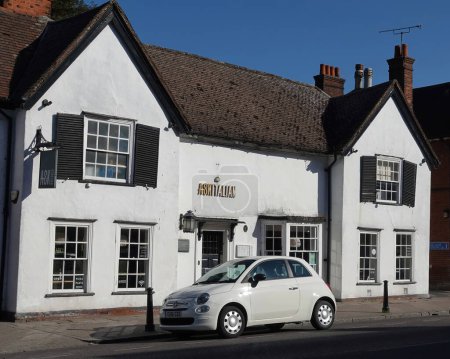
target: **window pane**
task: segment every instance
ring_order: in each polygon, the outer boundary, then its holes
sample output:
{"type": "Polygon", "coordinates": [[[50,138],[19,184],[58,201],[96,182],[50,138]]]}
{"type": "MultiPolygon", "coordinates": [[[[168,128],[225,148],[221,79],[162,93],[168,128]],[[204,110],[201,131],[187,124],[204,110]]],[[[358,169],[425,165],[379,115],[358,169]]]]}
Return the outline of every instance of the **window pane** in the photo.
{"type": "Polygon", "coordinates": [[[63,270],[63,263],[65,263],[61,260],[54,260],[53,265],[53,274],[61,274],[63,270]]]}
{"type": "Polygon", "coordinates": [[[147,258],[147,250],[148,246],[146,245],[140,245],[139,250],[139,258],[147,258]]]}
{"type": "Polygon", "coordinates": [[[55,229],[55,241],[65,241],[65,227],[63,227],[57,226],[55,229]]]}
{"type": "Polygon", "coordinates": [[[91,165],[87,164],[85,170],[86,177],[87,176],[95,176],[95,165],[91,165]]]}
{"type": "Polygon", "coordinates": [[[110,138],[109,140],[109,144],[108,149],[110,151],[118,151],[118,140],[114,138],[110,138]]]}
{"type": "Polygon", "coordinates": [[[63,289],[73,289],[73,276],[64,276],[63,279],[64,277],[63,289]]]}
{"type": "Polygon", "coordinates": [[[145,275],[138,275],[138,287],[142,288],[143,287],[145,286],[145,275]]]}
{"type": "Polygon", "coordinates": [[[74,261],[68,260],[66,260],[64,264],[64,274],[73,274],[74,272],[74,261]]]}
{"type": "Polygon", "coordinates": [[[137,229],[131,229],[130,242],[133,243],[138,243],[139,241],[139,230],[137,229]]]}
{"type": "Polygon", "coordinates": [[[107,138],[105,137],[99,137],[98,140],[98,149],[105,150],[107,150],[107,138]]]}
{"type": "Polygon", "coordinates": [[[128,264],[128,273],[137,273],[137,264],[135,260],[130,260],[128,264]]]}
{"type": "Polygon", "coordinates": [[[128,140],[120,140],[119,143],[119,152],[128,152],[128,140]]]}
{"type": "Polygon", "coordinates": [[[118,278],[118,288],[126,288],[127,286],[127,279],[126,275],[119,275],[118,278]]]}
{"type": "Polygon", "coordinates": [[[120,249],[120,258],[128,258],[129,254],[128,252],[129,248],[128,248],[129,246],[125,244],[122,244],[121,242],[120,249]]]}
{"type": "Polygon", "coordinates": [[[75,266],[75,273],[78,274],[84,274],[85,272],[85,261],[81,260],[77,260],[75,266]]]}
{"type": "Polygon", "coordinates": [[[97,163],[102,164],[106,164],[106,157],[107,159],[106,153],[102,152],[97,152],[97,163]]]}
{"type": "Polygon", "coordinates": [[[94,136],[89,135],[88,137],[87,135],[87,147],[90,148],[96,149],[97,148],[96,144],[97,142],[97,138],[94,136]]]}
{"type": "Polygon", "coordinates": [[[97,177],[101,177],[104,178],[106,174],[106,166],[101,165],[97,165],[96,170],[96,175],[97,177]]]}
{"type": "Polygon", "coordinates": [[[113,137],[118,137],[119,135],[119,126],[114,124],[111,124],[110,126],[109,135],[113,137]]]}
{"type": "Polygon", "coordinates": [[[107,157],[107,164],[110,165],[116,165],[117,163],[117,155],[115,154],[108,154],[107,157]]]}
{"type": "Polygon", "coordinates": [[[95,156],[96,152],[94,151],[86,151],[86,162],[95,163],[95,156]]]}
{"type": "Polygon", "coordinates": [[[119,273],[127,273],[127,261],[125,260],[120,260],[119,263],[119,273]]]}
{"type": "Polygon", "coordinates": [[[137,258],[138,256],[138,245],[130,245],[130,258],[137,258]]]}
{"type": "Polygon", "coordinates": [[[86,258],[86,245],[84,244],[77,244],[77,258],[86,258]]]}
{"type": "Polygon", "coordinates": [[[116,167],[107,166],[107,178],[116,178],[116,167]]]}
{"type": "Polygon", "coordinates": [[[108,124],[104,122],[100,122],[99,125],[99,135],[103,136],[107,136],[108,134],[108,124]]]}
{"type": "Polygon", "coordinates": [[[88,133],[91,134],[97,134],[97,122],[95,121],[88,121],[88,133]]]}
{"type": "Polygon", "coordinates": [[[56,243],[55,246],[55,257],[58,258],[64,258],[65,256],[65,246],[63,242],[62,244],[56,243]]]}
{"type": "Polygon", "coordinates": [[[128,278],[128,288],[135,288],[137,287],[137,283],[136,282],[137,276],[135,275],[129,275],[128,278]]]}
{"type": "Polygon", "coordinates": [[[75,253],[76,248],[76,244],[74,243],[67,243],[66,246],[66,257],[69,258],[75,258],[76,256],[76,251],[75,253]]]}
{"type": "Polygon", "coordinates": [[[125,155],[120,155],[120,153],[117,157],[117,164],[120,166],[126,166],[127,164],[127,157],[129,156],[125,155]]]}
{"type": "Polygon", "coordinates": [[[120,126],[120,138],[123,138],[128,139],[129,137],[129,127],[127,126],[120,126]]]}
{"type": "Polygon", "coordinates": [[[78,227],[78,236],[77,238],[78,242],[86,242],[87,240],[87,228],[85,227],[78,227]]]}
{"type": "Polygon", "coordinates": [[[117,171],[117,178],[120,179],[126,179],[126,168],[118,168],[117,171]]]}

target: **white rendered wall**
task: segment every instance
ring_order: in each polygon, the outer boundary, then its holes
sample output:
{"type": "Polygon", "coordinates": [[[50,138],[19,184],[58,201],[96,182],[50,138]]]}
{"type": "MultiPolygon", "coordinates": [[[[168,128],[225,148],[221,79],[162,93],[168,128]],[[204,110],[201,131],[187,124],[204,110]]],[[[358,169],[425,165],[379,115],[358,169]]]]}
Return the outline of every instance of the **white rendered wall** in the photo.
{"type": "MultiPolygon", "coordinates": [[[[236,226],[233,247],[233,253],[229,254],[232,259],[237,245],[251,245],[251,255],[261,255],[257,252],[258,242],[261,238],[261,220],[258,220],[258,215],[284,216],[289,215],[314,217],[319,216],[326,216],[326,174],[324,170],[328,159],[319,157],[314,159],[303,156],[281,155],[274,153],[267,153],[249,152],[244,150],[199,143],[194,143],[183,140],[180,144],[180,179],[179,184],[180,198],[180,213],[184,213],[188,210],[193,210],[197,216],[203,217],[234,218],[244,222],[248,227],[248,231],[244,232],[242,223],[236,226]],[[235,213],[224,210],[220,211],[216,204],[217,199],[210,197],[203,197],[203,202],[200,206],[197,191],[198,182],[202,179],[209,183],[213,183],[215,176],[221,177],[221,183],[225,183],[227,178],[238,178],[247,183],[251,193],[257,198],[252,198],[247,210],[235,213]],[[241,171],[226,171],[226,169],[246,170],[246,175],[241,171]]],[[[179,265],[178,286],[181,287],[192,283],[194,279],[195,257],[194,245],[199,251],[199,243],[194,239],[194,235],[180,231],[179,238],[191,238],[191,253],[179,253],[179,265]]],[[[228,201],[239,201],[238,196],[244,192],[245,187],[237,187],[236,198],[228,201]]],[[[326,232],[326,224],[323,224],[322,237],[326,232]]]]}
{"type": "Polygon", "coordinates": [[[58,180],[56,189],[38,189],[39,155],[32,154],[32,160],[25,157],[22,205],[17,313],[116,307],[134,307],[146,305],[146,295],[111,295],[115,290],[117,253],[115,241],[116,235],[116,226],[112,221],[117,220],[136,222],[157,222],[153,232],[153,253],[151,257],[152,279],[150,285],[155,289],[154,304],[161,305],[164,295],[176,288],[178,219],[177,215],[178,199],[178,139],[171,131],[164,130],[169,122],[154,96],[132,62],[113,29],[107,26],[61,76],[26,115],[25,150],[31,143],[38,126],[42,126],[42,132],[47,140],[54,140],[55,124],[52,119],[56,112],[78,114],[84,111],[133,119],[139,123],[160,128],[158,183],[157,189],[148,188],[93,184],[88,188],[84,182],[58,180]],[[89,291],[96,295],[88,297],[54,298],[43,298],[51,289],[52,248],[50,248],[51,223],[48,217],[84,219],[94,219],[90,268],[91,280],[89,291]],[[51,106],[39,108],[43,98],[53,102],[51,106]]]}
{"type": "Polygon", "coordinates": [[[376,296],[383,296],[383,286],[357,285],[359,277],[358,269],[359,255],[359,232],[357,228],[380,228],[378,248],[379,264],[378,279],[381,283],[384,279],[389,281],[389,295],[418,294],[428,294],[430,190],[430,171],[426,163],[420,165],[424,157],[406,125],[394,101],[390,98],[368,128],[357,142],[354,147],[358,152],[345,157],[342,173],[343,179],[342,231],[333,233],[333,239],[338,241],[337,247],[341,246],[342,266],[342,287],[339,291],[341,298],[376,296]],[[417,172],[415,202],[415,207],[411,208],[403,205],[389,205],[360,202],[360,156],[372,156],[376,154],[399,157],[411,162],[417,164],[417,172]],[[396,281],[395,274],[395,229],[407,229],[412,230],[413,244],[413,280],[416,284],[392,285],[396,281]]]}

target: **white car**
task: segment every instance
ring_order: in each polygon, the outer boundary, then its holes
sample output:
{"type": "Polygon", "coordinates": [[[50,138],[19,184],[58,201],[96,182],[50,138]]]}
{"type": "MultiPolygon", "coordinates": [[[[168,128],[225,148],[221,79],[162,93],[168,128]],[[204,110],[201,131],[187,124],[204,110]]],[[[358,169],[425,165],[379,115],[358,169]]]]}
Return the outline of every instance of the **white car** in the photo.
{"type": "Polygon", "coordinates": [[[160,329],[172,332],[203,331],[216,330],[224,338],[238,337],[248,326],[265,325],[272,330],[280,330],[285,323],[308,321],[317,329],[329,329],[334,321],[336,302],[334,296],[329,288],[313,269],[302,259],[287,257],[271,256],[273,257],[252,257],[232,260],[213,268],[192,285],[172,293],[165,299],[160,312],[160,329]]]}

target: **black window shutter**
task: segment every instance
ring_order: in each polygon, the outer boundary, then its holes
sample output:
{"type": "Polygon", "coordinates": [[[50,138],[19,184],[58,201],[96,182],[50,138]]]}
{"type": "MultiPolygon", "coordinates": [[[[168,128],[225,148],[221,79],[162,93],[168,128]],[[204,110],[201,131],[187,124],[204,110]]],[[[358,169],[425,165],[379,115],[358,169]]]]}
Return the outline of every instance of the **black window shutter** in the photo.
{"type": "Polygon", "coordinates": [[[159,140],[160,132],[159,128],[155,128],[150,126],[136,124],[135,149],[134,178],[135,185],[152,187],[157,188],[158,165],[159,151],[159,140]]]}
{"type": "Polygon", "coordinates": [[[84,116],[68,114],[62,114],[58,113],[56,116],[56,143],[61,146],[58,150],[57,177],[59,179],[81,180],[83,176],[83,147],[84,125],[84,116]]]}
{"type": "Polygon", "coordinates": [[[415,205],[415,197],[416,179],[417,165],[408,161],[404,160],[403,163],[402,186],[402,204],[407,206],[414,207],[415,205]]]}
{"type": "Polygon", "coordinates": [[[360,201],[363,202],[376,202],[376,156],[361,156],[361,168],[360,201]]]}

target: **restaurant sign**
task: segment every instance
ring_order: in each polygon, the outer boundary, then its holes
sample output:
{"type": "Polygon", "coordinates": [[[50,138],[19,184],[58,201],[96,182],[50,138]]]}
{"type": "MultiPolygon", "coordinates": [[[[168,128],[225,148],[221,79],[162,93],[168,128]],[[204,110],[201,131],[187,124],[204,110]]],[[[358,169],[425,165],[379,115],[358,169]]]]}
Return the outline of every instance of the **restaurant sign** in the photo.
{"type": "Polygon", "coordinates": [[[39,188],[56,188],[56,170],[57,156],[58,150],[52,150],[50,151],[44,151],[40,152],[40,158],[39,181],[39,188]]]}

